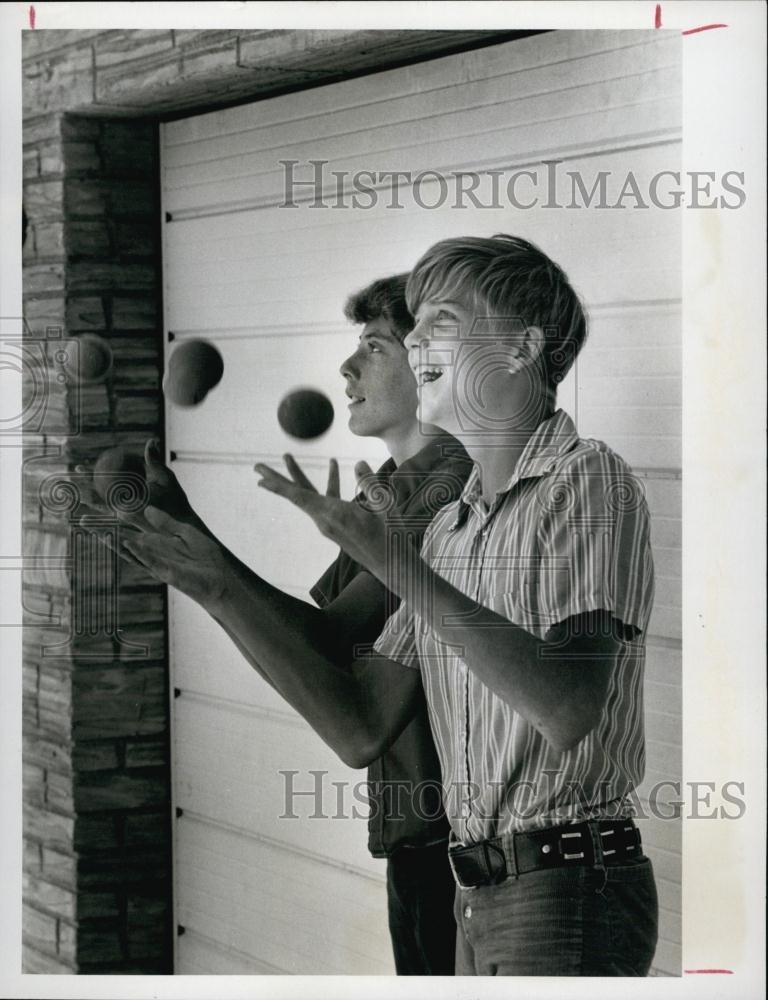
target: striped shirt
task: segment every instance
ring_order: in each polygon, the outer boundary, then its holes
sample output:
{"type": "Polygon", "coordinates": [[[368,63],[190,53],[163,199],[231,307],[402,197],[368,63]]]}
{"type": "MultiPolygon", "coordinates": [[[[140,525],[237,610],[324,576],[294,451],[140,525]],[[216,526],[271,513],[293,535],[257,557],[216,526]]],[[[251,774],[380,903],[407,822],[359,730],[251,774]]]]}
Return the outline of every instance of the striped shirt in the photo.
{"type": "Polygon", "coordinates": [[[441,576],[466,595],[542,639],[553,625],[580,614],[603,609],[623,624],[623,638],[598,725],[573,748],[557,752],[532,725],[482,683],[451,646],[439,640],[426,621],[404,603],[388,621],[374,648],[384,656],[421,670],[443,776],[445,806],[455,840],[469,843],[513,832],[599,817],[632,816],[630,793],[643,779],[645,760],[642,690],[645,636],[654,590],[648,509],[642,488],[622,459],[600,441],[579,438],[570,417],[560,409],[540,425],[529,440],[510,479],[488,509],[482,498],[479,469],[475,466],[460,499],[442,508],[425,534],[421,556],[441,576]]]}

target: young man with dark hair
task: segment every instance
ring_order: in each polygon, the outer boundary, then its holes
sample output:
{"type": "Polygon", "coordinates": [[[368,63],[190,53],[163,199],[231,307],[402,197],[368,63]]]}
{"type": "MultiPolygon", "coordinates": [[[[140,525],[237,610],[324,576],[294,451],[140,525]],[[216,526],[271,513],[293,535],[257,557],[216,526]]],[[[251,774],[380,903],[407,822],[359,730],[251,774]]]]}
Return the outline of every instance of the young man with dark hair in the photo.
{"type": "MultiPolygon", "coordinates": [[[[405,340],[419,385],[421,425],[442,427],[464,443],[476,466],[460,497],[436,514],[418,550],[406,519],[314,493],[291,463],[291,480],[260,464],[261,484],[305,510],[323,532],[403,600],[375,645],[377,655],[358,658],[343,672],[319,650],[309,671],[298,669],[269,636],[250,627],[248,589],[225,567],[205,602],[247,648],[275,666],[272,679],[343,759],[360,767],[390,746],[414,712],[422,678],[443,776],[444,800],[453,835],[449,855],[456,881],[457,975],[646,976],[656,947],[657,901],[653,873],[632,820],[631,796],[645,770],[642,701],[644,642],[654,590],[647,504],[627,465],[602,442],[579,438],[569,416],[555,407],[556,389],[585,340],[587,321],[564,272],[532,243],[510,236],[445,240],[427,251],[408,278],[407,299],[417,323],[405,340]]],[[[152,508],[145,515],[156,531],[129,547],[171,583],[173,568],[216,558],[206,539],[152,508]]],[[[361,466],[361,492],[373,499],[375,479],[361,466]]]]}
{"type": "MultiPolygon", "coordinates": [[[[449,828],[441,803],[441,776],[422,691],[416,693],[413,717],[392,745],[371,761],[367,771],[370,809],[368,846],[372,856],[387,859],[388,918],[397,974],[403,975],[453,975],[456,926],[453,914],[454,883],[447,856],[449,828]]],[[[344,309],[347,319],[363,326],[357,347],[340,367],[349,400],[349,427],[355,435],[382,439],[391,456],[376,474],[379,497],[384,496],[392,510],[409,519],[418,539],[442,503],[458,497],[472,466],[463,448],[449,434],[418,424],[416,384],[402,343],[414,324],[405,302],[406,273],[376,281],[350,297],[344,309]]],[[[314,688],[307,650],[321,650],[343,669],[352,659],[354,648],[372,644],[400,600],[342,550],[310,592],[320,609],[282,593],[249,571],[221,546],[192,510],[175,476],[165,467],[152,443],[145,452],[148,479],[163,492],[162,508],[202,533],[248,590],[252,626],[282,637],[282,648],[290,647],[295,667],[308,671],[310,688],[314,688]]],[[[226,616],[216,616],[254,668],[280,692],[281,685],[264,665],[273,658],[256,653],[228,624],[226,616]]],[[[197,567],[186,581],[187,593],[196,598],[218,584],[213,565],[197,567]]],[[[329,479],[329,495],[338,496],[338,469],[334,462],[329,479]]],[[[139,516],[130,520],[139,529],[148,527],[139,516]]],[[[99,507],[98,499],[92,494],[89,506],[99,507]]]]}

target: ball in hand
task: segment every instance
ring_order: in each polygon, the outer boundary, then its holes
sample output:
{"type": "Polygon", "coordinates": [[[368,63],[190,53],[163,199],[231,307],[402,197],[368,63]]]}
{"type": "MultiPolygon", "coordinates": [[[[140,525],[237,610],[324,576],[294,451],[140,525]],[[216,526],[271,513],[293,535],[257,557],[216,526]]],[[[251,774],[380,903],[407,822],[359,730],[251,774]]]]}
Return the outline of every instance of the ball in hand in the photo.
{"type": "Polygon", "coordinates": [[[174,404],[184,407],[195,406],[202,402],[210,390],[214,388],[222,378],[224,367],[221,355],[214,345],[202,340],[190,340],[177,347],[171,355],[163,387],[165,394],[174,404]]]}
{"type": "Polygon", "coordinates": [[[278,422],[283,430],[292,437],[304,440],[316,438],[326,432],[331,425],[334,417],[332,402],[320,391],[304,388],[289,392],[280,402],[277,413],[278,422]]]}
{"type": "Polygon", "coordinates": [[[142,456],[123,447],[114,447],[102,453],[95,464],[93,471],[94,488],[109,507],[121,513],[136,513],[146,507],[150,499],[146,479],[145,465],[142,456]]]}

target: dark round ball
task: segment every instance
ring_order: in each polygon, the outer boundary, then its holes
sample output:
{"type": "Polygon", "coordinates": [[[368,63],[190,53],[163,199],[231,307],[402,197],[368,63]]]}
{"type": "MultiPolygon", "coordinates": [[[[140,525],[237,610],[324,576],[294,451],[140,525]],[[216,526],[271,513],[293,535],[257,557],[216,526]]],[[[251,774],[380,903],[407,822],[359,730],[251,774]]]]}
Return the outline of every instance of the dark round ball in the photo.
{"type": "Polygon", "coordinates": [[[145,507],[148,501],[145,466],[142,456],[123,447],[118,446],[103,452],[99,457],[93,469],[93,481],[95,490],[109,506],[116,510],[127,513],[137,512],[145,507]]]}
{"type": "Polygon", "coordinates": [[[221,355],[215,346],[203,340],[190,340],[179,345],[171,355],[164,384],[165,395],[176,405],[185,407],[194,406],[202,402],[208,392],[218,384],[223,375],[224,367],[221,355]]]}
{"type": "Polygon", "coordinates": [[[334,417],[332,402],[320,391],[309,389],[297,389],[287,394],[280,402],[277,413],[278,422],[283,430],[292,437],[304,440],[318,437],[327,431],[331,425],[334,417]]]}
{"type": "Polygon", "coordinates": [[[83,334],[69,342],[67,353],[67,359],[64,364],[65,369],[78,383],[91,383],[103,380],[111,369],[113,360],[112,350],[107,341],[95,334],[83,334]]]}

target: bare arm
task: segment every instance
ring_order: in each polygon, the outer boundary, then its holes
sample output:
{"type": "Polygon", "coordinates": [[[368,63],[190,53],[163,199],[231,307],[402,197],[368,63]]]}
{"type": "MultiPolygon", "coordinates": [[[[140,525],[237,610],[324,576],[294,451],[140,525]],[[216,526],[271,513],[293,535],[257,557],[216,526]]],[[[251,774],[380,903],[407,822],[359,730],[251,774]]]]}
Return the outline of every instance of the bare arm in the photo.
{"type": "Polygon", "coordinates": [[[409,600],[418,607],[429,593],[432,630],[441,640],[459,649],[459,654],[478,679],[512,707],[540,732],[555,749],[565,751],[573,747],[592,730],[599,720],[606,697],[610,675],[621,647],[618,631],[619,625],[608,612],[601,611],[574,617],[551,628],[543,640],[463,594],[424,564],[423,571],[403,585],[410,590],[409,600]]]}
{"type": "MultiPolygon", "coordinates": [[[[346,551],[414,609],[419,610],[439,639],[453,646],[478,679],[509,704],[561,752],[572,748],[597,724],[605,702],[610,675],[621,647],[615,622],[607,611],[573,618],[554,627],[543,640],[486,607],[480,606],[442,578],[407,545],[391,545],[391,534],[398,527],[354,505],[308,493],[299,482],[289,480],[265,466],[258,466],[263,486],[287,498],[311,516],[322,533],[344,547],[346,551]]],[[[360,488],[364,489],[366,470],[361,468],[360,488]]]]}
{"type": "Polygon", "coordinates": [[[150,528],[124,540],[125,549],[158,579],[176,587],[202,605],[236,640],[238,647],[275,689],[299,712],[347,765],[363,768],[397,738],[416,710],[420,679],[419,671],[375,655],[353,659],[354,641],[362,641],[377,624],[380,611],[363,609],[359,599],[364,590],[370,592],[377,583],[365,573],[351,593],[328,613],[315,608],[274,588],[234,557],[213,538],[150,507],[145,513],[150,528]],[[350,625],[351,636],[340,635],[342,625],[350,625]]]}

